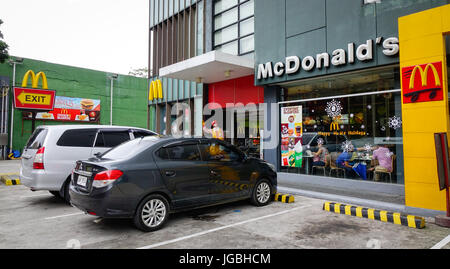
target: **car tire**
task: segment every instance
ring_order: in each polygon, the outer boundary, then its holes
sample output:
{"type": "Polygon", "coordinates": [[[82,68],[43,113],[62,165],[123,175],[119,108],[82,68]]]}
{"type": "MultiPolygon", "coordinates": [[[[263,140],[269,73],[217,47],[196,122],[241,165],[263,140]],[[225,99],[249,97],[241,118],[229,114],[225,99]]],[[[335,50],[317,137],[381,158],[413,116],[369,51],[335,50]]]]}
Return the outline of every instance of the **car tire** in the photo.
{"type": "Polygon", "coordinates": [[[251,199],[251,203],[256,206],[261,207],[259,206],[264,206],[270,203],[271,202],[272,192],[272,186],[270,182],[266,179],[261,179],[263,180],[258,181],[255,186],[252,193],[251,199]]]}
{"type": "Polygon", "coordinates": [[[63,195],[62,197],[67,204],[70,204],[70,196],[69,191],[70,183],[70,179],[66,181],[63,187],[63,195]]]}
{"type": "Polygon", "coordinates": [[[145,232],[150,232],[158,230],[162,228],[165,224],[168,218],[169,214],[169,205],[167,200],[161,195],[153,194],[146,197],[139,205],[134,217],[134,223],[137,228],[145,232]]]}

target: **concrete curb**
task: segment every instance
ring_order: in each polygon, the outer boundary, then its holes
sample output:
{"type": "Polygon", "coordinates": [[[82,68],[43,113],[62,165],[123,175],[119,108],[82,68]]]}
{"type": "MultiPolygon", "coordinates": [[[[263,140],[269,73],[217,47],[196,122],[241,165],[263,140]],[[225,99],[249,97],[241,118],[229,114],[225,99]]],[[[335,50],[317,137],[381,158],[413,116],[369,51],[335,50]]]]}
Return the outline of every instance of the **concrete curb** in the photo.
{"type": "Polygon", "coordinates": [[[295,199],[294,200],[294,196],[287,194],[283,194],[277,193],[275,196],[274,200],[277,201],[285,203],[294,203],[295,199]]]}
{"type": "Polygon", "coordinates": [[[8,186],[17,185],[21,185],[19,177],[19,175],[17,174],[10,173],[12,174],[1,174],[0,177],[0,181],[4,183],[4,184],[8,186]],[[14,178],[11,178],[12,177],[14,178]]]}
{"type": "Polygon", "coordinates": [[[323,210],[335,213],[347,215],[376,220],[392,223],[409,227],[414,228],[420,229],[425,228],[425,218],[412,215],[407,215],[395,212],[391,212],[380,210],[349,205],[342,204],[331,202],[325,202],[323,206],[323,210]]]}

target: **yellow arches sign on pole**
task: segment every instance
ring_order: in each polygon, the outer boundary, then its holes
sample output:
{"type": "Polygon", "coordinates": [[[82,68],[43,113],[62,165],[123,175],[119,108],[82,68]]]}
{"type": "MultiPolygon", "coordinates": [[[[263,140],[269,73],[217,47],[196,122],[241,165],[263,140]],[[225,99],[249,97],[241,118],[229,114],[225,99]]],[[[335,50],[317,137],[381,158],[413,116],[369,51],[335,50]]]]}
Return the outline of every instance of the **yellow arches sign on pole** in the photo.
{"type": "Polygon", "coordinates": [[[150,83],[149,94],[149,101],[152,101],[156,99],[162,99],[163,97],[162,88],[162,84],[160,80],[155,80],[150,83]]]}
{"type": "Polygon", "coordinates": [[[400,67],[402,71],[402,108],[405,190],[405,205],[409,207],[428,209],[442,211],[446,211],[446,202],[445,193],[440,191],[438,182],[437,165],[434,141],[434,133],[450,133],[450,128],[448,100],[448,80],[446,62],[445,35],[450,33],[450,4],[399,18],[400,67]]]}

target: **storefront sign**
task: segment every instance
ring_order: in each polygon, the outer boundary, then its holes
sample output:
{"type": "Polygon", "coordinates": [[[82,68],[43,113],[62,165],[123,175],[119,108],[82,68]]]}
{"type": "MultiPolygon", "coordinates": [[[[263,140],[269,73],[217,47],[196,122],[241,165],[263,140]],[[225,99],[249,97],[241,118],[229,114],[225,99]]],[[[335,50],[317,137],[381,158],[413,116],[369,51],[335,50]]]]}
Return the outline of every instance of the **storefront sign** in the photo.
{"type": "Polygon", "coordinates": [[[281,147],[282,161],[281,166],[286,167],[295,167],[299,168],[302,167],[303,154],[302,149],[303,124],[302,111],[302,106],[294,106],[292,107],[285,107],[281,109],[281,140],[282,138],[281,147]]]}
{"type": "Polygon", "coordinates": [[[14,87],[14,103],[16,109],[33,110],[39,110],[43,111],[52,110],[54,106],[55,93],[56,92],[52,90],[48,90],[48,85],[46,76],[44,72],[40,72],[36,75],[32,70],[28,70],[24,76],[22,83],[22,87],[14,87]],[[32,89],[27,88],[28,80],[31,75],[32,89]],[[38,89],[38,85],[40,80],[42,80],[42,89],[38,89]]]}
{"type": "MultiPolygon", "coordinates": [[[[75,98],[60,96],[56,96],[55,101],[55,106],[54,110],[48,112],[42,113],[37,113],[36,119],[45,120],[65,121],[84,122],[99,122],[100,118],[100,100],[93,99],[75,98]]],[[[30,113],[25,113],[24,115],[25,119],[31,119],[30,113]]]]}
{"type": "Polygon", "coordinates": [[[149,101],[153,101],[155,99],[161,99],[163,98],[162,89],[162,84],[160,80],[156,80],[151,82],[150,81],[149,96],[149,101]]]}
{"type": "Polygon", "coordinates": [[[402,80],[403,102],[404,104],[421,102],[438,101],[443,100],[442,79],[442,62],[437,62],[435,63],[431,63],[413,66],[406,67],[402,69],[402,80]]]}
{"type": "Polygon", "coordinates": [[[257,76],[257,80],[272,78],[275,76],[279,77],[285,75],[292,75],[297,73],[302,69],[308,72],[312,71],[315,69],[330,68],[330,65],[339,66],[355,63],[356,59],[363,62],[374,60],[374,44],[382,46],[384,55],[389,56],[396,56],[399,52],[399,40],[395,37],[388,38],[383,41],[383,37],[378,37],[375,41],[371,39],[364,44],[359,45],[355,50],[355,43],[348,43],[347,50],[343,49],[337,49],[333,51],[331,55],[327,52],[317,54],[315,57],[311,56],[307,56],[302,59],[297,56],[292,56],[286,57],[285,62],[278,62],[274,64],[270,62],[258,65],[257,76]]]}

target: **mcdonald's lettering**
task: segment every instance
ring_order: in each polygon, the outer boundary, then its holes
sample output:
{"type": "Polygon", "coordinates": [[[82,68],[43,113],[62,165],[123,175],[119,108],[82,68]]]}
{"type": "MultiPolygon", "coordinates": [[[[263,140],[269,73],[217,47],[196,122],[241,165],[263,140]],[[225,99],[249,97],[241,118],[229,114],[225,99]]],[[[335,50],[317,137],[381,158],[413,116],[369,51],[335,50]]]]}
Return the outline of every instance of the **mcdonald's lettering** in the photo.
{"type": "Polygon", "coordinates": [[[162,84],[160,80],[155,80],[150,83],[149,94],[149,101],[152,101],[156,99],[161,99],[163,98],[162,89],[162,84]]]}
{"type": "Polygon", "coordinates": [[[44,72],[40,72],[36,75],[32,70],[28,70],[25,74],[22,81],[22,87],[14,87],[14,94],[15,108],[19,109],[47,111],[53,110],[55,99],[55,91],[48,90],[48,85],[46,76],[44,72]],[[31,84],[32,88],[26,88],[30,77],[31,79],[31,84]],[[38,89],[39,81],[42,81],[42,89],[38,89]]]}
{"type": "Polygon", "coordinates": [[[437,62],[435,63],[431,63],[425,64],[406,67],[402,69],[402,80],[403,104],[412,103],[434,101],[439,101],[443,100],[442,82],[443,84],[442,75],[442,62],[437,62]]]}

